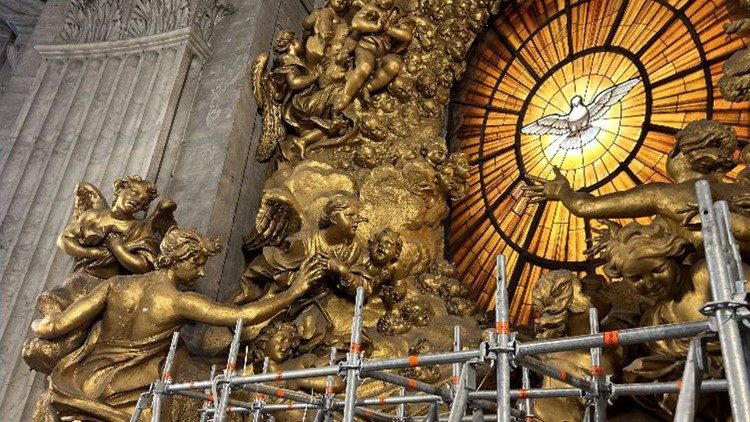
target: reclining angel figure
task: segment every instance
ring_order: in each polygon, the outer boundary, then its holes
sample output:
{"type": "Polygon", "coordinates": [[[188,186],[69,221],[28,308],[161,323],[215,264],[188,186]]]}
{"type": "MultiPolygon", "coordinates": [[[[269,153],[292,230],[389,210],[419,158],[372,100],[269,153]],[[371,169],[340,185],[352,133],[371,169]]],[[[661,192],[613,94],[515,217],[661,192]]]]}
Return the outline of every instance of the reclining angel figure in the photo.
{"type": "Polygon", "coordinates": [[[46,339],[55,339],[94,324],[84,345],[59,361],[51,373],[49,390],[38,405],[35,420],[44,421],[65,417],[70,420],[128,421],[138,397],[160,375],[160,367],[168,349],[171,335],[191,320],[211,325],[232,327],[240,316],[248,325],[266,320],[304,294],[322,275],[323,263],[313,258],[306,260],[295,274],[288,289],[269,299],[255,301],[243,306],[222,304],[198,293],[180,290],[192,286],[203,274],[207,259],[221,249],[217,238],[210,239],[192,229],[182,229],[175,226],[167,232],[161,244],[161,253],[156,262],[156,270],[142,274],[113,277],[100,283],[91,293],[78,299],[64,311],[48,315],[31,323],[34,334],[46,339]]]}

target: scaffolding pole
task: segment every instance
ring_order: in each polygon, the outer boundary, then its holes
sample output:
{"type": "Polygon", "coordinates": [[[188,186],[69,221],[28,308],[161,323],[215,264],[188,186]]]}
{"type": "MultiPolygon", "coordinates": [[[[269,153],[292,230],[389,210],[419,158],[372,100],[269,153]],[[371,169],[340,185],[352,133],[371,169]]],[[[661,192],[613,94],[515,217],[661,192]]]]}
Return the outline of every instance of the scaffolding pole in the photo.
{"type": "Polygon", "coordinates": [[[744,282],[740,283],[743,277],[736,247],[731,230],[728,206],[724,200],[714,204],[711,195],[710,184],[703,180],[696,183],[696,191],[707,266],[711,283],[713,302],[707,311],[713,313],[719,337],[725,372],[729,383],[730,406],[735,420],[750,421],[750,379],[745,358],[739,324],[735,317],[736,305],[747,307],[747,303],[742,304],[740,295],[745,296],[744,282]]]}
{"type": "Polygon", "coordinates": [[[168,354],[167,355],[163,369],[161,381],[156,383],[153,393],[152,400],[152,422],[159,422],[161,417],[163,397],[165,393],[165,386],[172,382],[171,369],[173,364],[179,337],[179,332],[173,332],[168,354]]]}
{"type": "Polygon", "coordinates": [[[504,255],[501,254],[497,256],[496,267],[496,293],[495,316],[496,321],[495,334],[495,339],[497,346],[495,350],[496,358],[496,382],[497,388],[496,407],[496,419],[500,422],[511,422],[510,387],[511,356],[510,339],[510,327],[508,305],[508,294],[506,284],[506,260],[504,255]]]}
{"type": "Polygon", "coordinates": [[[343,422],[352,422],[355,414],[355,407],[356,391],[358,384],[359,373],[361,362],[361,345],[362,315],[362,310],[364,302],[364,288],[360,286],[356,289],[355,305],[350,344],[350,349],[347,355],[346,370],[346,375],[345,400],[343,414],[344,412],[343,422]]]}
{"type": "MultiPolygon", "coordinates": [[[[591,381],[594,387],[594,395],[591,399],[593,403],[594,417],[594,422],[606,422],[607,390],[605,373],[601,362],[602,354],[602,349],[599,347],[593,347],[590,349],[591,357],[591,381]]],[[[598,310],[593,307],[589,309],[590,334],[595,335],[599,334],[599,325],[598,310]]]]}
{"type": "Polygon", "coordinates": [[[231,381],[235,375],[236,363],[239,351],[242,327],[243,323],[242,318],[238,318],[236,322],[234,337],[230,346],[229,355],[224,373],[223,382],[221,390],[221,395],[218,399],[215,416],[214,417],[214,422],[224,422],[226,418],[226,411],[231,393],[232,389],[231,381]]]}

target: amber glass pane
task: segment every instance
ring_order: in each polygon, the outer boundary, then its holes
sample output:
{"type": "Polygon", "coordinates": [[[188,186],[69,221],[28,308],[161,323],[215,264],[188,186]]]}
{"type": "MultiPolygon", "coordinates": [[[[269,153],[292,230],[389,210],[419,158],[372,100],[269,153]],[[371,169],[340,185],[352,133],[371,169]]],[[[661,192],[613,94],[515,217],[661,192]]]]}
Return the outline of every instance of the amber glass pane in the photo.
{"type": "MultiPolygon", "coordinates": [[[[451,208],[449,253],[482,305],[492,309],[495,284],[494,259],[499,252],[507,255],[513,319],[517,323],[528,322],[531,289],[538,276],[551,269],[566,268],[579,272],[596,271],[583,254],[594,223],[572,216],[560,203],[531,204],[521,196],[521,187],[528,183],[527,175],[551,178],[553,166],[559,167],[575,188],[599,195],[629,189],[640,183],[669,181],[663,165],[674,144],[674,133],[692,120],[710,118],[733,125],[741,140],[750,137],[750,114],[745,104],[734,104],[721,99],[716,86],[725,60],[744,45],[741,39],[727,38],[721,28],[729,19],[724,3],[716,0],[534,0],[523,5],[506,4],[475,45],[453,107],[461,122],[456,138],[458,147],[469,155],[472,166],[469,195],[451,208]],[[588,106],[604,91],[637,77],[637,84],[593,123],[597,135],[575,142],[557,135],[522,135],[519,129],[549,114],[568,115],[573,97],[580,96],[588,106]]],[[[727,178],[736,176],[737,168],[727,178]]]]}

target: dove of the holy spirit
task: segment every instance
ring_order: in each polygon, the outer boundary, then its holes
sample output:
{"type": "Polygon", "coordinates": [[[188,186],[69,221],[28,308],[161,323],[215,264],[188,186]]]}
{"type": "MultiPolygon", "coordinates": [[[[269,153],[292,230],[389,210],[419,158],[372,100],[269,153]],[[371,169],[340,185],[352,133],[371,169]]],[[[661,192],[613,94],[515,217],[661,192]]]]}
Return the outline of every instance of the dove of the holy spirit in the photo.
{"type": "Polygon", "coordinates": [[[585,105],[581,96],[575,94],[570,103],[571,110],[567,115],[551,114],[543,117],[523,127],[521,133],[529,135],[556,135],[559,137],[552,143],[563,149],[582,148],[597,137],[602,128],[592,125],[598,120],[605,116],[611,107],[619,102],[640,82],[640,78],[633,78],[605,90],[598,94],[590,105],[585,105]]]}

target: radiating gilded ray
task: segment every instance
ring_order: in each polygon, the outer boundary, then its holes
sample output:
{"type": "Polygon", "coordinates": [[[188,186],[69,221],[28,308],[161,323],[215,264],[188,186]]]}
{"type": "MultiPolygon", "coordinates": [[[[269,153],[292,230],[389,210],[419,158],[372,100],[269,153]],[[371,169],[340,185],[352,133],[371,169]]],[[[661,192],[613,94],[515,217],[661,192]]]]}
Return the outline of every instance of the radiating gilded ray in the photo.
{"type": "MultiPolygon", "coordinates": [[[[541,209],[519,197],[517,159],[528,173],[551,179],[553,165],[560,166],[575,189],[596,185],[593,194],[600,195],[630,189],[638,183],[668,182],[664,163],[675,142],[673,133],[692,120],[706,117],[706,105],[713,101],[712,118],[733,125],[741,139],[750,139],[750,110],[743,104],[733,104],[721,99],[716,87],[724,61],[744,44],[742,40],[725,38],[721,27],[727,20],[723,2],[716,0],[669,0],[670,9],[659,0],[571,0],[570,12],[549,18],[564,9],[566,0],[533,0],[528,7],[506,7],[475,51],[478,58],[471,63],[465,82],[472,104],[490,104],[494,110],[470,109],[458,136],[459,145],[478,163],[480,132],[483,136],[482,155],[486,157],[481,175],[476,171],[470,175],[473,192],[451,210],[451,250],[462,275],[469,280],[481,306],[494,306],[494,254],[504,252],[509,258],[508,271],[514,293],[511,306],[514,322],[527,323],[530,316],[530,294],[533,282],[545,271],[585,260],[582,251],[586,248],[584,220],[573,216],[559,203],[548,203],[541,209]],[[641,74],[630,58],[607,49],[605,43],[611,35],[612,43],[637,55],[652,85],[648,104],[645,82],[636,86],[595,125],[601,129],[595,140],[580,148],[565,148],[552,136],[517,135],[518,121],[524,126],[552,113],[567,115],[573,95],[581,95],[587,105],[603,90],[641,74]],[[594,48],[598,50],[570,61],[541,81],[535,80],[570,55],[569,40],[575,53],[594,48]],[[504,237],[515,244],[509,246],[486,216],[488,205],[504,237]],[[520,259],[515,249],[525,245],[528,255],[520,259]],[[479,191],[480,176],[487,188],[487,199],[479,191]],[[690,28],[694,29],[702,45],[695,45],[690,28]],[[686,19],[673,12],[684,6],[686,19]],[[706,88],[706,68],[713,86],[706,88]],[[611,23],[621,18],[620,24],[614,29],[611,23]],[[701,49],[705,52],[706,62],[701,61],[701,49]],[[568,40],[568,22],[572,39],[568,40]]],[[[727,176],[729,180],[737,175],[736,169],[727,176]]]]}

